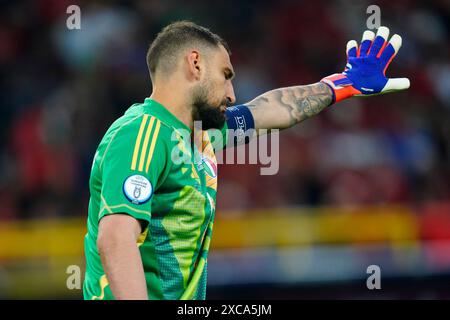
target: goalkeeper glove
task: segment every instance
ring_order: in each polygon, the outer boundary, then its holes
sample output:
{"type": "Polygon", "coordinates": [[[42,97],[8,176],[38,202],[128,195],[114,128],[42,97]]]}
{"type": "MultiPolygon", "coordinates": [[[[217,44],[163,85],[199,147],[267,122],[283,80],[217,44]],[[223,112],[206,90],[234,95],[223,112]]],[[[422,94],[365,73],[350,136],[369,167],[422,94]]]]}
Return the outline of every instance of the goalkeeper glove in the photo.
{"type": "Polygon", "coordinates": [[[344,72],[331,75],[320,80],[330,86],[333,92],[333,103],[354,96],[367,96],[402,90],[409,88],[411,82],[406,78],[386,78],[385,72],[390,63],[400,49],[402,42],[402,38],[396,34],[392,36],[389,42],[387,41],[389,34],[389,28],[380,26],[375,37],[374,32],[368,30],[364,32],[359,48],[356,41],[352,40],[347,43],[347,63],[344,72]]]}

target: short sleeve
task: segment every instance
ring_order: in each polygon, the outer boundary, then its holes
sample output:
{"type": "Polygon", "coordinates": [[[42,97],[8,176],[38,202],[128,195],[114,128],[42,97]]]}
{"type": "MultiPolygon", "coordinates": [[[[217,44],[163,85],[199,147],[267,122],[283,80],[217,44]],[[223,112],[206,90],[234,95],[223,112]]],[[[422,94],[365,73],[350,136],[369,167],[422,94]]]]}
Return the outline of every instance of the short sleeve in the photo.
{"type": "Polygon", "coordinates": [[[160,182],[160,178],[166,166],[168,152],[164,140],[161,136],[161,121],[149,115],[144,115],[141,120],[136,121],[136,125],[118,129],[107,146],[100,166],[101,172],[101,203],[99,215],[99,220],[106,215],[118,213],[125,213],[139,220],[150,222],[152,198],[160,182]]]}

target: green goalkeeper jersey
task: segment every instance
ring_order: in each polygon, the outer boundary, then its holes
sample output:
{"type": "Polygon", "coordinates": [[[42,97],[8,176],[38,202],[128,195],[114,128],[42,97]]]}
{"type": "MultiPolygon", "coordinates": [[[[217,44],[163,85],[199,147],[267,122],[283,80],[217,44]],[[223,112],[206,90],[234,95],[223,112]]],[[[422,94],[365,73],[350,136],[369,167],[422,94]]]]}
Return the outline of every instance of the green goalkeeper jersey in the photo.
{"type": "MultiPolygon", "coordinates": [[[[207,259],[214,219],[217,184],[217,163],[208,131],[201,131],[193,140],[201,143],[191,143],[191,130],[160,104],[148,97],[142,104],[135,104],[128,109],[125,114],[111,125],[101,142],[94,157],[89,185],[91,194],[88,211],[87,232],[85,239],[86,270],[83,291],[85,299],[114,299],[96,246],[99,220],[106,215],[123,213],[145,222],[143,231],[137,242],[143,265],[149,299],[205,299],[207,270],[207,259]]],[[[225,134],[220,137],[225,141],[225,134]]],[[[227,130],[225,125],[222,134],[227,130]]]]}

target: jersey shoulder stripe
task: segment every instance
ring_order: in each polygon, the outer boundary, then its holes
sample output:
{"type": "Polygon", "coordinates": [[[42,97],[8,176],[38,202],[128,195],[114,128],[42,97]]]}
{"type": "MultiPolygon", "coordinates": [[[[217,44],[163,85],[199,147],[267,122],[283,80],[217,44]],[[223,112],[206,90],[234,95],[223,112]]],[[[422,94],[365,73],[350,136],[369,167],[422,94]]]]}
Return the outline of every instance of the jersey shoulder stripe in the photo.
{"type": "Polygon", "coordinates": [[[149,169],[149,168],[153,155],[157,138],[158,137],[161,123],[158,119],[157,122],[153,136],[149,153],[147,160],[146,169],[147,174],[149,169]]]}
{"type": "MultiPolygon", "coordinates": [[[[158,114],[148,113],[136,108],[130,112],[127,113],[112,124],[99,146],[100,158],[100,169],[103,169],[103,162],[110,150],[114,149],[114,157],[119,157],[123,159],[120,162],[126,166],[128,170],[133,171],[137,174],[149,173],[151,166],[153,166],[156,160],[156,155],[161,156],[165,158],[164,154],[169,151],[174,128],[163,121],[159,118],[158,114]]],[[[157,165],[161,165],[159,159],[157,165]]]]}
{"type": "Polygon", "coordinates": [[[161,121],[155,117],[147,114],[144,114],[142,118],[138,133],[134,144],[134,148],[132,160],[131,165],[131,170],[143,172],[144,168],[147,173],[155,148],[156,142],[158,139],[161,123],[161,121]]]}
{"type": "Polygon", "coordinates": [[[145,128],[148,117],[148,115],[144,115],[142,118],[140,126],[137,137],[135,142],[135,146],[133,154],[131,169],[134,170],[136,169],[136,165],[142,136],[145,128]]]}
{"type": "MultiPolygon", "coordinates": [[[[155,117],[151,117],[150,122],[147,128],[144,141],[141,152],[140,156],[139,167],[138,171],[143,171],[144,163],[148,146],[150,135],[150,134],[153,129],[155,121],[155,117]]],[[[155,133],[155,131],[152,138],[152,141],[156,138],[155,133]]]]}

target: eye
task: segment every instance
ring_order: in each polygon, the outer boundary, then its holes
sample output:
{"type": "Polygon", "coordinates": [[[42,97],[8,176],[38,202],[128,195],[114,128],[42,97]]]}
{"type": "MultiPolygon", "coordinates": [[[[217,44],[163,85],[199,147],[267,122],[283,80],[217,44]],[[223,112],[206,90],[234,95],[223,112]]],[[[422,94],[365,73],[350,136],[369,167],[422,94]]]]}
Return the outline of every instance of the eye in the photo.
{"type": "Polygon", "coordinates": [[[222,72],[224,72],[224,76],[226,80],[230,80],[234,77],[234,73],[229,69],[227,68],[222,72]]]}

